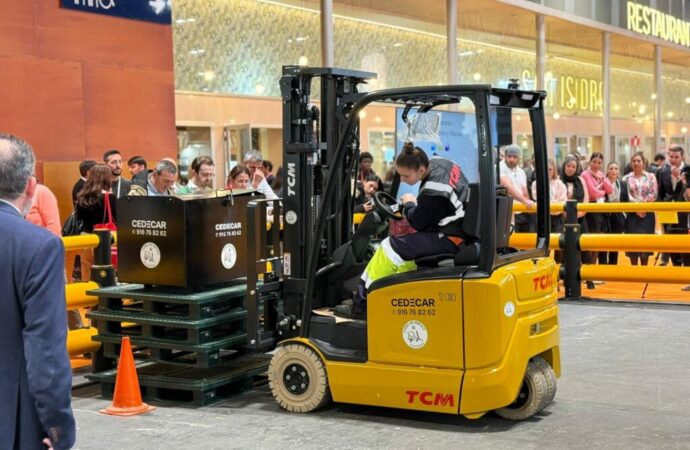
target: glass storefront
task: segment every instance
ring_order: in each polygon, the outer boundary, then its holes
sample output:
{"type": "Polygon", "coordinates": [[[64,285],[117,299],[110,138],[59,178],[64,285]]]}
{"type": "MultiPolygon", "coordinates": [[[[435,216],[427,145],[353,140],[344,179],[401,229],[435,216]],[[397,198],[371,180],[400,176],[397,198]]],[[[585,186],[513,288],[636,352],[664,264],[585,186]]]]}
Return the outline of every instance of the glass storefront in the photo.
{"type": "Polygon", "coordinates": [[[188,179],[191,162],[198,156],[208,156],[213,157],[211,138],[211,127],[189,126],[177,126],[177,132],[178,150],[177,157],[179,172],[179,177],[188,179]]]}
{"type": "MultiPolygon", "coordinates": [[[[175,78],[177,90],[248,96],[279,97],[279,81],[283,64],[319,66],[321,60],[319,2],[292,0],[270,1],[242,0],[176,0],[174,11],[175,78]]],[[[373,89],[442,84],[447,81],[445,24],[431,21],[422,7],[403,18],[377,10],[377,1],[355,4],[344,0],[335,2],[336,12],[333,25],[335,66],[374,72],[379,76],[364,89],[373,89]]],[[[561,161],[566,153],[577,152],[584,157],[603,148],[600,130],[592,130],[590,135],[577,135],[566,130],[569,118],[600,119],[603,111],[601,51],[565,45],[566,40],[550,39],[547,48],[545,79],[547,116],[561,117],[549,139],[553,146],[552,156],[561,161]]],[[[624,53],[611,55],[611,115],[613,119],[626,121],[621,130],[611,129],[615,136],[613,150],[617,160],[628,160],[631,152],[622,142],[640,136],[639,147],[651,156],[659,149],[653,149],[652,134],[657,94],[654,90],[653,44],[611,33],[612,47],[624,53]]],[[[477,29],[459,29],[457,70],[459,83],[489,83],[495,86],[506,86],[511,78],[519,79],[521,88],[536,88],[535,39],[477,29]]],[[[687,128],[680,126],[690,120],[690,74],[685,66],[663,63],[662,134],[676,134],[675,139],[687,147],[687,128]]],[[[378,146],[387,146],[385,134],[394,131],[371,124],[367,129],[370,149],[379,153],[378,146]]],[[[601,42],[600,31],[582,26],[577,30],[582,40],[601,42]]],[[[518,135],[517,143],[525,149],[525,157],[531,154],[531,137],[518,135]]],[[[564,0],[563,7],[572,15],[576,3],[564,0]]],[[[379,165],[388,160],[387,150],[380,150],[379,165]]],[[[546,28],[558,26],[557,20],[548,19],[546,28]]],[[[227,154],[229,164],[237,157],[231,149],[227,154]]],[[[586,14],[607,14],[594,7],[586,14]]],[[[543,0],[545,6],[561,8],[543,0]]]]}

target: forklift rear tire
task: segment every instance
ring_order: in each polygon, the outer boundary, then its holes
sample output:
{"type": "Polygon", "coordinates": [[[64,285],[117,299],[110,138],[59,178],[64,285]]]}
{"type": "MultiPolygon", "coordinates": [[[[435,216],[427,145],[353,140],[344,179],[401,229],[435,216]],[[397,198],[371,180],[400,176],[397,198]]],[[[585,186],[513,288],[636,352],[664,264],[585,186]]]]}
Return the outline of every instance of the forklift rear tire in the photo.
{"type": "Polygon", "coordinates": [[[329,403],[331,399],[326,370],[322,360],[316,352],[307,346],[298,344],[289,344],[278,347],[270,362],[268,373],[269,384],[272,394],[281,407],[287,411],[304,413],[313,411],[329,403]]]}
{"type": "Polygon", "coordinates": [[[503,408],[495,410],[496,414],[505,419],[512,420],[524,420],[536,414],[544,408],[547,404],[549,394],[548,382],[541,366],[533,361],[529,361],[522,384],[517,397],[513,403],[503,408]]]}
{"type": "Polygon", "coordinates": [[[532,361],[540,368],[545,376],[547,384],[547,394],[546,398],[545,407],[551,403],[555,397],[557,389],[557,379],[552,367],[547,361],[540,357],[535,357],[532,361]]]}

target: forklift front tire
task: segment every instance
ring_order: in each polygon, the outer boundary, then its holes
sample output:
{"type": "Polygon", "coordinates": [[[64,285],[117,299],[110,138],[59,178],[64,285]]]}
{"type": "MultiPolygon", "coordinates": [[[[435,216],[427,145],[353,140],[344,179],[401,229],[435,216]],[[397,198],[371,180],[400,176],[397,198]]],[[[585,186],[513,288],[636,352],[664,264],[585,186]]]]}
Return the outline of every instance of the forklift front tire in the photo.
{"type": "Polygon", "coordinates": [[[286,411],[304,413],[313,411],[329,403],[331,399],[326,370],[323,362],[317,353],[307,346],[298,344],[288,344],[278,347],[270,362],[268,373],[269,384],[272,394],[281,407],[286,411]]]}
{"type": "Polygon", "coordinates": [[[542,366],[534,361],[529,361],[522,384],[517,397],[513,403],[505,407],[495,410],[496,414],[505,419],[512,420],[524,420],[536,414],[544,408],[548,403],[550,397],[555,394],[555,383],[553,389],[549,389],[549,383],[545,374],[542,366]]]}

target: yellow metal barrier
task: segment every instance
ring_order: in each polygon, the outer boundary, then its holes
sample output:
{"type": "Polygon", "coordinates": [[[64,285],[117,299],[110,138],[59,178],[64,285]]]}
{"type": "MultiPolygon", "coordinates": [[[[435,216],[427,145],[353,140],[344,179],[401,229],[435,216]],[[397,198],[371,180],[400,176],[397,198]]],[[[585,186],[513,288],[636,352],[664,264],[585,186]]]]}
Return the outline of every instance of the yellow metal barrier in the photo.
{"type": "MultiPolygon", "coordinates": [[[[84,282],[70,283],[65,285],[65,292],[67,309],[72,310],[97,305],[98,301],[98,297],[86,294],[86,291],[96,289],[100,286],[92,281],[84,282]]],[[[82,328],[68,331],[67,340],[67,349],[70,356],[74,356],[94,352],[100,348],[101,343],[91,339],[97,334],[96,328],[82,328]]],[[[76,236],[62,237],[63,244],[66,251],[96,248],[100,242],[98,235],[94,234],[84,234],[76,236]]],[[[116,240],[116,233],[112,233],[113,239],[116,240]]]]}
{"type": "MultiPolygon", "coordinates": [[[[690,239],[688,235],[662,235],[640,234],[582,234],[579,239],[580,250],[591,251],[614,251],[637,252],[665,252],[669,253],[682,252],[690,252],[690,239]]],[[[515,233],[510,236],[510,246],[519,249],[527,249],[536,247],[536,233],[515,233]]],[[[560,234],[552,233],[550,237],[550,249],[559,249],[560,234]]]]}
{"type": "Polygon", "coordinates": [[[690,278],[690,268],[680,267],[657,267],[653,268],[646,266],[626,266],[623,271],[622,268],[614,265],[593,265],[585,264],[580,267],[580,279],[589,281],[600,280],[624,282],[651,283],[687,283],[690,278]]]}
{"type": "Polygon", "coordinates": [[[67,305],[67,309],[76,309],[89,306],[95,306],[98,302],[98,297],[86,294],[86,291],[91,290],[98,289],[99,285],[94,282],[90,281],[88,282],[79,282],[67,284],[65,286],[67,305]]]}
{"type": "MultiPolygon", "coordinates": [[[[510,236],[509,246],[519,249],[526,249],[535,248],[537,243],[537,237],[536,233],[515,233],[510,236]]],[[[561,235],[557,233],[550,234],[549,245],[550,249],[559,249],[559,240],[561,235]]]]}
{"type": "Polygon", "coordinates": [[[62,237],[63,243],[66,251],[73,250],[77,250],[89,248],[94,248],[98,246],[100,242],[100,240],[98,236],[94,234],[85,234],[81,235],[75,236],[62,237]]]}
{"type": "Polygon", "coordinates": [[[582,234],[579,239],[579,245],[581,250],[590,251],[617,251],[638,252],[656,252],[679,253],[690,252],[690,238],[687,234],[667,235],[637,234],[582,234]]]}
{"type": "Polygon", "coordinates": [[[88,327],[90,328],[83,328],[69,331],[67,337],[67,348],[70,356],[80,355],[96,351],[100,348],[101,343],[97,341],[93,341],[92,337],[98,333],[96,328],[88,327]]]}
{"type": "MultiPolygon", "coordinates": [[[[690,202],[645,202],[641,203],[629,202],[621,203],[578,203],[577,208],[578,212],[597,212],[601,213],[608,212],[690,212],[690,202]]],[[[513,212],[536,212],[536,207],[527,208],[524,204],[517,202],[513,202],[513,212]]],[[[564,203],[552,203],[550,206],[550,212],[554,215],[564,212],[564,203]]]]}

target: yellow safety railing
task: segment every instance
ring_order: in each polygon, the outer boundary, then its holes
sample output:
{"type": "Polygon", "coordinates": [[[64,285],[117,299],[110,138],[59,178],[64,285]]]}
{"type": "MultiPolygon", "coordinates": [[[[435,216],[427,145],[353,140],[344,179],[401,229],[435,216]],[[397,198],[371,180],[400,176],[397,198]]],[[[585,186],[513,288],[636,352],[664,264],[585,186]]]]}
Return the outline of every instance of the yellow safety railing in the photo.
{"type": "MultiPolygon", "coordinates": [[[[567,210],[567,217],[563,234],[550,234],[549,247],[564,250],[564,261],[561,273],[566,285],[566,297],[580,297],[579,283],[583,280],[588,281],[600,280],[625,282],[686,283],[690,280],[690,268],[672,267],[626,266],[624,270],[615,265],[581,264],[579,251],[612,251],[678,253],[690,253],[690,234],[668,234],[664,235],[646,234],[580,234],[580,227],[576,220],[578,212],[609,213],[629,213],[642,212],[655,213],[666,217],[668,223],[677,223],[677,212],[690,212],[690,202],[606,203],[578,203],[571,201],[566,204],[551,204],[550,211],[553,215],[567,210]]],[[[517,233],[510,236],[510,246],[521,249],[535,248],[537,242],[536,233],[517,233]]],[[[515,203],[514,211],[529,212],[537,211],[534,207],[528,209],[524,205],[515,203]]]]}
{"type": "MultiPolygon", "coordinates": [[[[690,212],[690,202],[613,202],[609,203],[577,203],[577,212],[613,213],[620,212],[690,212]]],[[[528,207],[522,203],[513,202],[513,212],[536,212],[536,206],[528,207]]],[[[554,215],[565,211],[565,203],[550,203],[550,213],[554,215]]]]}
{"type": "Polygon", "coordinates": [[[629,282],[664,283],[687,283],[690,279],[690,268],[680,267],[659,267],[637,266],[626,266],[624,270],[614,265],[593,265],[585,264],[580,267],[580,279],[585,281],[604,280],[608,281],[629,282]]]}
{"type": "MultiPolygon", "coordinates": [[[[598,251],[655,252],[690,252],[690,238],[686,235],[662,235],[640,234],[584,234],[580,236],[579,245],[581,250],[598,251]]],[[[510,236],[510,246],[519,249],[527,249],[536,247],[536,233],[516,233],[510,236]]],[[[549,246],[556,249],[560,248],[559,242],[562,234],[552,233],[550,237],[549,246]]]]}
{"type": "MultiPolygon", "coordinates": [[[[65,293],[67,309],[72,310],[87,307],[97,306],[98,301],[98,297],[86,294],[90,290],[96,289],[100,286],[95,282],[91,281],[81,282],[69,283],[65,285],[65,293]]],[[[92,327],[88,327],[68,331],[67,338],[67,349],[70,356],[80,355],[97,351],[100,347],[102,343],[92,340],[92,336],[97,335],[97,330],[92,327]]],[[[74,250],[89,249],[97,247],[100,243],[100,239],[98,235],[94,234],[83,234],[83,235],[65,237],[61,238],[66,251],[74,250]]]]}

